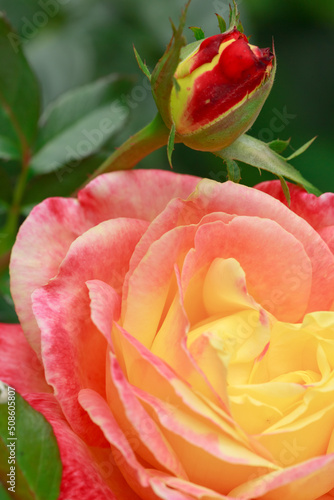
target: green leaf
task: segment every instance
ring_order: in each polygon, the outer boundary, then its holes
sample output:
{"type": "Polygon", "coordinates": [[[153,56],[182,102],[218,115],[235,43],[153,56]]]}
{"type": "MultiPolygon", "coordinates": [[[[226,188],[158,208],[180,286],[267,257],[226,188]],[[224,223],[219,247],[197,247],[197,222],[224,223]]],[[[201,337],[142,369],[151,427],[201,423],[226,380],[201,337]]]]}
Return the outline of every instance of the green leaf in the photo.
{"type": "Polygon", "coordinates": [[[170,130],[169,139],[168,137],[167,154],[169,163],[172,169],[172,154],[174,150],[175,132],[175,126],[173,123],[172,126],[170,130]]]}
{"type": "Polygon", "coordinates": [[[241,173],[239,165],[233,160],[227,159],[225,162],[227,167],[228,179],[232,181],[237,183],[240,181],[241,177],[241,173]]]}
{"type": "Polygon", "coordinates": [[[8,488],[4,489],[6,488],[2,486],[1,481],[0,483],[0,499],[3,500],[12,500],[13,497],[9,496],[7,489],[8,488]]]}
{"type": "Polygon", "coordinates": [[[142,60],[134,45],[133,46],[133,47],[136,59],[139,66],[139,67],[149,80],[151,80],[151,74],[147,66],[142,60]]]}
{"type": "Polygon", "coordinates": [[[279,181],[280,179],[282,189],[287,201],[288,205],[289,207],[291,203],[291,198],[289,188],[284,178],[280,176],[279,177],[279,181]]]}
{"type": "Polygon", "coordinates": [[[20,323],[16,314],[14,305],[10,297],[8,296],[4,296],[0,295],[0,322],[3,323],[7,323],[9,324],[20,323]]]}
{"type": "Polygon", "coordinates": [[[302,146],[287,158],[289,161],[294,158],[295,158],[305,152],[308,148],[314,141],[317,137],[318,136],[316,136],[302,146]]]}
{"type": "Polygon", "coordinates": [[[268,146],[274,151],[279,154],[285,151],[285,149],[289,146],[290,140],[291,139],[286,140],[282,140],[276,139],[278,140],[274,140],[268,143],[268,146]]]}
{"type": "MultiPolygon", "coordinates": [[[[5,486],[11,497],[23,500],[55,500],[59,497],[62,468],[57,442],[51,426],[43,416],[32,408],[21,396],[10,388],[7,397],[2,390],[0,402],[0,483],[5,486]],[[9,491],[7,482],[10,464],[15,467],[15,494],[9,491]],[[15,431],[8,430],[9,411],[15,416],[15,431]],[[8,463],[10,456],[10,449],[15,455],[16,461],[14,465],[8,463]],[[14,431],[14,436],[9,434],[14,431]]],[[[2,383],[2,388],[6,387],[2,383]]]]}
{"type": "Polygon", "coordinates": [[[243,134],[228,147],[218,152],[213,153],[217,156],[221,157],[224,161],[229,160],[237,160],[258,168],[271,172],[279,177],[283,177],[303,186],[309,192],[319,195],[321,192],[309,182],[292,166],[282,157],[270,149],[270,147],[265,143],[248,135],[243,134]]]}
{"type": "Polygon", "coordinates": [[[169,99],[172,91],[174,75],[180,60],[181,49],[186,45],[186,41],[182,33],[185,25],[187,11],[191,0],[188,0],[180,19],[179,27],[177,29],[172,23],[173,32],[173,36],[169,43],[165,52],[155,67],[151,78],[152,92],[159,111],[165,123],[169,128],[173,124],[170,115],[169,99]]]}
{"type": "Polygon", "coordinates": [[[216,14],[218,21],[219,28],[221,33],[223,33],[227,30],[227,26],[225,21],[223,17],[219,14],[216,13],[216,14]]]}
{"type": "Polygon", "coordinates": [[[21,49],[21,44],[17,44],[17,36],[14,32],[2,13],[0,13],[0,105],[1,109],[0,116],[0,136],[8,139],[7,145],[4,146],[5,157],[1,155],[1,147],[0,150],[0,156],[4,158],[15,158],[25,155],[29,155],[29,150],[35,139],[40,108],[40,97],[38,84],[36,78],[29,65],[21,49]]]}
{"type": "Polygon", "coordinates": [[[4,201],[7,205],[11,202],[12,196],[12,192],[13,190],[11,180],[8,174],[5,169],[1,166],[0,167],[0,200],[4,201]]]}
{"type": "Polygon", "coordinates": [[[86,86],[70,91],[62,96],[47,109],[41,120],[41,128],[37,143],[37,150],[31,161],[30,170],[33,174],[44,174],[55,170],[72,161],[77,161],[93,154],[117,132],[124,126],[129,115],[129,108],[122,102],[131,88],[133,82],[128,78],[122,78],[116,75],[111,75],[86,86]]]}
{"type": "Polygon", "coordinates": [[[0,323],[18,323],[19,321],[16,314],[15,309],[14,303],[10,291],[10,285],[9,272],[8,268],[0,274],[0,323]]]}
{"type": "Polygon", "coordinates": [[[20,151],[16,144],[12,140],[12,139],[3,135],[0,135],[0,158],[6,161],[11,160],[15,160],[20,159],[20,151]]]}
{"type": "Polygon", "coordinates": [[[198,27],[192,26],[194,27],[189,27],[189,28],[193,33],[197,41],[202,40],[205,38],[205,35],[203,31],[200,27],[198,27]]]}
{"type": "Polygon", "coordinates": [[[63,166],[52,172],[32,178],[28,183],[26,187],[22,202],[22,208],[30,208],[46,198],[57,196],[71,196],[76,189],[86,182],[88,178],[105,160],[109,156],[110,152],[99,152],[92,156],[76,161],[71,162],[63,166]]]}

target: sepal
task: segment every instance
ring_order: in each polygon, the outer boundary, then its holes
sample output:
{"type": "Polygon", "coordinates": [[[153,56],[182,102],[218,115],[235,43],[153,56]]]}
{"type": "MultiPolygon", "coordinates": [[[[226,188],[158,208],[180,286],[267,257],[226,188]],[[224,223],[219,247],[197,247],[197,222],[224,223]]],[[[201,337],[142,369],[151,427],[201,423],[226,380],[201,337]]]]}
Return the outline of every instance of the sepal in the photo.
{"type": "Polygon", "coordinates": [[[177,29],[172,22],[173,35],[165,52],[155,67],[151,77],[151,82],[152,92],[158,109],[166,125],[170,128],[173,122],[171,116],[169,102],[171,93],[174,85],[173,80],[175,72],[180,61],[181,49],[186,45],[186,41],[183,35],[183,30],[185,25],[187,12],[191,0],[188,0],[180,19],[179,27],[177,29]]]}

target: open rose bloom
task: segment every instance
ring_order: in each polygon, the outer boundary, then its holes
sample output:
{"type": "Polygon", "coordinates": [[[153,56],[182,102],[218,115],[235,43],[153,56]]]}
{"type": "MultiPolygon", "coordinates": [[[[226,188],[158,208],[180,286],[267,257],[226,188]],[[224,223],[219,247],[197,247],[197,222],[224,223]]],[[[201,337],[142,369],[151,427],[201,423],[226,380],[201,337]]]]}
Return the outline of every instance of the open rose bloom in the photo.
{"type": "Polygon", "coordinates": [[[11,288],[21,325],[2,325],[0,335],[1,358],[0,379],[17,389],[32,406],[44,414],[55,430],[63,465],[60,499],[181,500],[265,499],[270,500],[330,500],[334,495],[334,193],[317,198],[291,185],[291,209],[284,205],[279,182],[264,183],[257,189],[231,183],[221,183],[168,172],[139,170],[101,175],[79,193],[78,199],[49,198],[34,209],[19,232],[11,259],[11,288]]]}

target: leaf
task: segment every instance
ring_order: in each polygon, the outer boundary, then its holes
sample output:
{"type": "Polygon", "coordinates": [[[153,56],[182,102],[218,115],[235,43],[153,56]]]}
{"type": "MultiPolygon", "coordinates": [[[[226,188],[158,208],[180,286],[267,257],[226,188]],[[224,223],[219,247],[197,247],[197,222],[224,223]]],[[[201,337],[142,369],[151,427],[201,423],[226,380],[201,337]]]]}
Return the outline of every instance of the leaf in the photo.
{"type": "Polygon", "coordinates": [[[290,160],[300,155],[305,152],[308,148],[314,141],[317,137],[315,137],[313,138],[302,146],[291,155],[286,159],[289,160],[290,160]]]}
{"type": "Polygon", "coordinates": [[[12,192],[13,190],[10,177],[9,176],[5,169],[1,166],[0,167],[0,200],[4,201],[7,205],[11,202],[12,196],[12,192]]]}
{"type": "Polygon", "coordinates": [[[218,21],[219,28],[221,33],[224,33],[226,31],[227,27],[226,23],[224,19],[221,15],[216,13],[216,14],[218,21]]]}
{"type": "Polygon", "coordinates": [[[227,159],[225,162],[227,167],[228,179],[232,181],[237,183],[240,181],[241,177],[241,173],[239,165],[233,160],[227,159]]]}
{"type": "Polygon", "coordinates": [[[4,296],[0,295],[0,322],[3,323],[7,323],[11,324],[19,322],[18,318],[16,314],[14,305],[12,301],[8,296],[4,296]]]}
{"type": "Polygon", "coordinates": [[[175,125],[173,124],[170,130],[169,139],[168,137],[167,154],[169,163],[172,169],[172,154],[174,150],[175,132],[175,125]]]}
{"type": "Polygon", "coordinates": [[[15,160],[20,159],[20,151],[17,145],[12,140],[12,139],[6,136],[2,135],[0,135],[0,158],[6,161],[11,160],[15,160]]]}
{"type": "Polygon", "coordinates": [[[134,45],[133,46],[133,47],[136,59],[140,69],[146,75],[149,80],[151,80],[151,74],[147,66],[142,60],[134,45]]]}
{"type": "Polygon", "coordinates": [[[205,38],[205,35],[203,31],[200,27],[198,27],[192,26],[194,27],[189,27],[189,28],[193,33],[197,41],[202,40],[205,38]]]}
{"type": "Polygon", "coordinates": [[[257,167],[270,172],[280,177],[286,178],[303,186],[309,192],[318,195],[322,193],[309,182],[292,166],[282,157],[270,149],[270,147],[265,143],[248,135],[243,134],[228,147],[218,152],[213,153],[217,156],[221,157],[224,161],[229,160],[236,160],[241,161],[252,166],[257,167]]]}
{"type": "Polygon", "coordinates": [[[26,187],[22,202],[22,207],[26,208],[27,206],[30,208],[48,197],[61,196],[71,196],[74,191],[80,186],[86,182],[88,178],[105,160],[109,156],[109,152],[99,152],[92,156],[60,166],[60,167],[52,172],[32,178],[28,183],[26,187]]]}
{"type": "Polygon", "coordinates": [[[173,124],[170,115],[169,99],[172,91],[174,75],[180,60],[181,49],[186,45],[186,41],[182,33],[185,25],[187,11],[191,0],[188,0],[180,19],[179,27],[177,29],[172,23],[173,32],[173,36],[169,43],[165,52],[155,67],[152,74],[151,81],[153,95],[159,111],[164,121],[169,128],[173,124]]]}
{"type": "Polygon", "coordinates": [[[285,151],[285,149],[289,146],[290,142],[290,139],[286,140],[281,140],[277,139],[267,143],[270,148],[271,149],[277,153],[279,154],[285,151]]]}
{"type": "Polygon", "coordinates": [[[0,13],[0,104],[2,111],[0,114],[0,136],[8,138],[10,145],[7,142],[7,147],[5,151],[5,156],[0,155],[2,157],[8,158],[9,153],[11,158],[16,158],[23,155],[28,156],[29,150],[35,139],[40,108],[40,97],[38,84],[36,78],[29,65],[22,51],[21,46],[16,40],[18,36],[16,35],[2,13],[0,13]]]}
{"type": "Polygon", "coordinates": [[[1,481],[0,484],[0,496],[1,500],[12,500],[12,497],[8,495],[7,488],[3,487],[1,481]]]}
{"type": "Polygon", "coordinates": [[[10,450],[9,443],[16,459],[15,466],[15,495],[11,493],[11,497],[23,500],[55,500],[59,497],[62,468],[57,442],[52,428],[43,415],[34,410],[18,393],[9,388],[8,397],[1,393],[0,410],[0,483],[7,485],[10,464],[8,462],[10,450]],[[15,416],[15,431],[8,429],[9,411],[15,416]],[[10,432],[14,432],[14,436],[10,436],[10,432]],[[14,397],[15,399],[8,399],[14,397]]]}
{"type": "Polygon", "coordinates": [[[1,272],[0,277],[0,323],[18,323],[19,321],[16,314],[13,300],[11,296],[10,289],[10,285],[9,272],[8,268],[1,272]]]}
{"type": "Polygon", "coordinates": [[[41,128],[37,143],[37,150],[31,161],[30,170],[32,174],[45,174],[73,161],[77,161],[93,154],[118,131],[123,127],[129,114],[129,108],[120,100],[124,100],[132,85],[132,80],[115,75],[111,75],[86,86],[70,91],[63,95],[47,109],[41,120],[41,128]]]}
{"type": "Polygon", "coordinates": [[[279,181],[280,179],[282,189],[287,201],[288,205],[289,207],[291,203],[291,198],[289,188],[284,178],[280,176],[279,177],[279,181]]]}

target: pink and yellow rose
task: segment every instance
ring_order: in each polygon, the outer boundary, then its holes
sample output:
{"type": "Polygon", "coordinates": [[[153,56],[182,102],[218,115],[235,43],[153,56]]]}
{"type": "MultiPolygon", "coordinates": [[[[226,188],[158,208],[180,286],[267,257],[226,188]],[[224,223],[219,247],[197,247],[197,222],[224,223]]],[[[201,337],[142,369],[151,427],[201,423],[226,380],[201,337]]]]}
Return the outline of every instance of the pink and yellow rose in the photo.
{"type": "Polygon", "coordinates": [[[317,198],[291,185],[291,209],[282,203],[279,182],[264,183],[256,189],[228,182],[223,184],[168,172],[139,170],[101,175],[79,193],[78,199],[49,198],[34,209],[19,232],[11,259],[11,288],[21,325],[1,325],[0,336],[2,358],[0,379],[15,388],[52,423],[64,465],[60,499],[181,500],[265,499],[270,500],[330,500],[334,495],[334,193],[317,198]]]}

